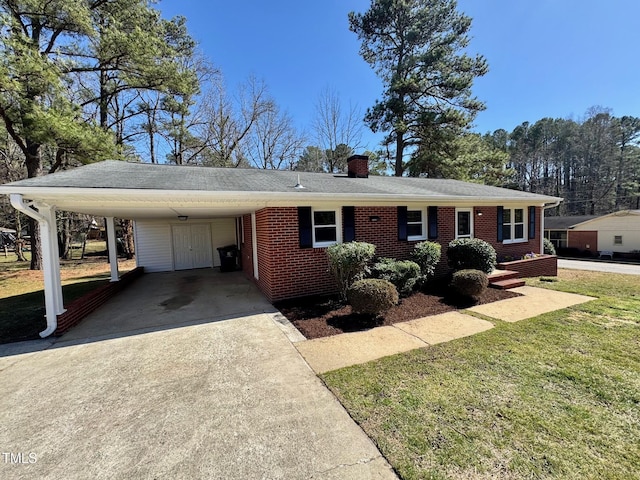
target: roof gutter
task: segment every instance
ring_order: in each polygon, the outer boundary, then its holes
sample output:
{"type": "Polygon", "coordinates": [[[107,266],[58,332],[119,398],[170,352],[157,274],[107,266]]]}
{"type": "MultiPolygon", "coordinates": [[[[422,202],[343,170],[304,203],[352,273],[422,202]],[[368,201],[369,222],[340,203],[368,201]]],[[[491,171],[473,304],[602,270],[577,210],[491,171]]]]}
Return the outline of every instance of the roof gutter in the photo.
{"type": "MultiPolygon", "coordinates": [[[[48,248],[43,243],[42,248],[45,266],[44,278],[45,280],[45,297],[46,319],[47,325],[46,329],[39,333],[41,338],[45,338],[52,334],[57,328],[57,313],[54,289],[54,281],[52,277],[53,273],[51,266],[52,261],[50,252],[47,252],[48,248]]],[[[46,235],[48,244],[52,239],[48,238],[49,226],[49,219],[29,205],[26,204],[21,194],[11,194],[10,199],[11,205],[19,211],[39,222],[41,234],[46,235]]]]}

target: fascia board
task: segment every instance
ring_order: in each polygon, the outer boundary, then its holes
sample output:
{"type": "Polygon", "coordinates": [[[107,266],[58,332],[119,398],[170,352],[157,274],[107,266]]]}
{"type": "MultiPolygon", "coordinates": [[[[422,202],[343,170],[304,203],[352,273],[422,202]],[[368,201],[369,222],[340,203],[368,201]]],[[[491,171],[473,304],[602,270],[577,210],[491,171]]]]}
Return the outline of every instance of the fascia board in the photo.
{"type": "Polygon", "coordinates": [[[412,194],[366,194],[307,192],[302,191],[289,193],[275,192],[215,191],[187,190],[165,190],[60,187],[24,187],[0,185],[0,192],[5,194],[18,193],[29,199],[84,197],[86,202],[88,197],[93,201],[116,200],[125,198],[163,203],[169,200],[189,198],[200,202],[209,201],[231,204],[237,202],[240,206],[251,202],[261,206],[277,206],[308,205],[316,202],[364,205],[374,202],[381,204],[427,203],[440,206],[485,206],[510,204],[543,206],[548,203],[563,199],[540,195],[534,198],[510,197],[493,197],[430,195],[419,196],[412,194]]]}

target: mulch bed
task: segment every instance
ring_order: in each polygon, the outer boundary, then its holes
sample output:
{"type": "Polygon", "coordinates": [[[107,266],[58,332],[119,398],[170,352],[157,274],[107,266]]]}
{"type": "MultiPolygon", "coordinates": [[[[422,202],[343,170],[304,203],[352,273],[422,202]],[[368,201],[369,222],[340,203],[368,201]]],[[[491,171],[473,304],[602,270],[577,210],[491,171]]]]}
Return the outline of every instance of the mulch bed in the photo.
{"type": "Polygon", "coordinates": [[[312,296],[275,303],[275,307],[308,339],[324,337],[350,332],[366,330],[374,327],[409,321],[426,316],[439,314],[477,305],[520,296],[516,293],[511,291],[488,288],[476,301],[452,296],[445,291],[437,291],[432,289],[427,292],[417,292],[406,298],[401,299],[400,303],[391,309],[381,318],[373,319],[369,316],[356,314],[352,312],[351,306],[344,304],[338,296],[312,296]]]}

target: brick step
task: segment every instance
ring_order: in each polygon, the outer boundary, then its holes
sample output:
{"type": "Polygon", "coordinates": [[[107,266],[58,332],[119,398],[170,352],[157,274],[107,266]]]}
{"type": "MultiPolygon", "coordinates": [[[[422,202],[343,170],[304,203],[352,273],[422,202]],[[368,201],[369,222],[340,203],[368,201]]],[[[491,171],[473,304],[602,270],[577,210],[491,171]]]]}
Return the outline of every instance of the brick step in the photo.
{"type": "Polygon", "coordinates": [[[503,290],[515,288],[520,287],[525,285],[525,281],[518,278],[510,278],[512,279],[500,280],[490,283],[490,287],[503,290]]]}
{"type": "Polygon", "coordinates": [[[507,270],[501,270],[503,271],[498,271],[488,276],[489,282],[492,283],[499,281],[511,279],[519,277],[519,272],[515,271],[507,270]]]}

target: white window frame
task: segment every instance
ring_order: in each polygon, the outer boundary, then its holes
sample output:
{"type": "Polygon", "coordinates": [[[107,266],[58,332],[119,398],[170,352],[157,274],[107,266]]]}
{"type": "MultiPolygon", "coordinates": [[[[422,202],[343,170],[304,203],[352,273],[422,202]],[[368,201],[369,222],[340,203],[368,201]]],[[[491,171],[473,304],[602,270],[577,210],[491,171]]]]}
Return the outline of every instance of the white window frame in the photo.
{"type": "MultiPolygon", "coordinates": [[[[523,243],[528,242],[528,207],[512,206],[503,206],[503,212],[509,210],[510,212],[511,222],[506,225],[510,225],[511,235],[510,239],[503,239],[503,244],[508,244],[523,243]],[[522,210],[523,214],[523,219],[522,223],[523,227],[523,238],[515,238],[516,225],[521,224],[515,222],[515,210],[522,210]]],[[[504,221],[502,225],[505,225],[504,221]]]]}
{"type": "Polygon", "coordinates": [[[614,235],[613,240],[613,245],[616,246],[622,246],[624,245],[623,240],[623,235],[614,235]],[[619,236],[620,240],[620,242],[616,242],[616,240],[619,236]]]}
{"type": "Polygon", "coordinates": [[[468,238],[474,238],[474,215],[473,208],[455,208],[455,239],[468,238]],[[470,235],[459,236],[458,234],[459,228],[458,213],[461,212],[468,212],[470,219],[470,235]]]}
{"type": "Polygon", "coordinates": [[[427,240],[427,227],[428,223],[427,218],[427,208],[415,208],[407,207],[407,223],[406,221],[407,229],[407,240],[412,241],[427,240]],[[409,222],[408,217],[410,211],[417,211],[421,212],[421,222],[409,222]],[[412,236],[408,235],[408,229],[409,225],[418,225],[419,223],[421,226],[421,234],[412,236]]]}
{"type": "Polygon", "coordinates": [[[342,208],[330,207],[312,207],[311,217],[312,227],[312,239],[314,248],[318,248],[330,246],[338,243],[342,243],[342,208]],[[330,241],[316,242],[316,227],[326,228],[330,225],[324,225],[316,226],[315,221],[315,212],[334,212],[336,224],[334,226],[336,230],[336,241],[330,241]]]}

